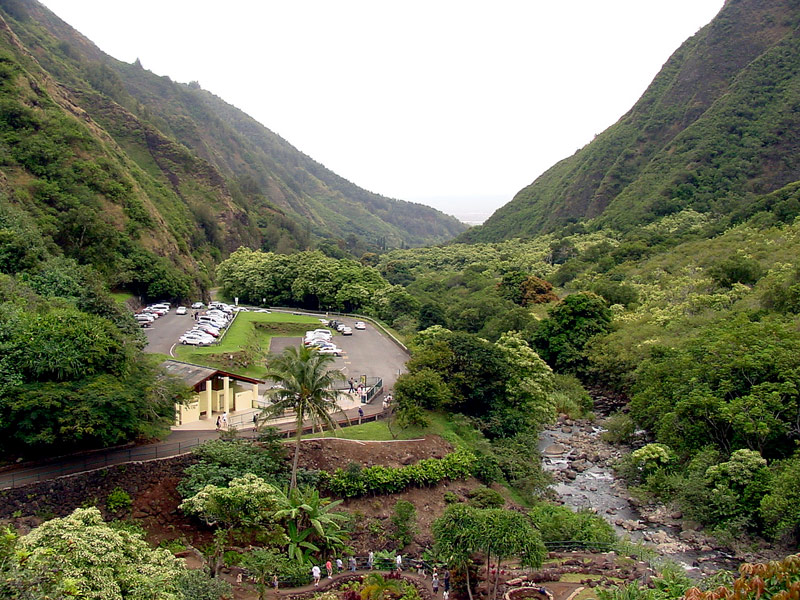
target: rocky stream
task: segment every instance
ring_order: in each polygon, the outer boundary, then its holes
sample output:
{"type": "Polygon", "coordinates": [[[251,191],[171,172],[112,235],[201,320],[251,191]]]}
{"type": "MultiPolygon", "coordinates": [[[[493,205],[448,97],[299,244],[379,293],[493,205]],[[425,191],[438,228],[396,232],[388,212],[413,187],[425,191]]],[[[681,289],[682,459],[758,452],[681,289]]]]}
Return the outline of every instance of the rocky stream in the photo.
{"type": "Polygon", "coordinates": [[[680,512],[663,506],[644,505],[630,495],[623,481],[616,478],[612,466],[623,455],[623,450],[607,443],[601,438],[602,422],[574,421],[562,416],[556,424],[542,433],[539,444],[544,469],[553,476],[554,482],[552,488],[564,504],[573,508],[589,508],[607,520],[620,536],[634,542],[643,542],[661,555],[682,565],[692,577],[710,573],[722,568],[734,568],[739,562],[700,530],[700,525],[684,520],[680,512]]]}

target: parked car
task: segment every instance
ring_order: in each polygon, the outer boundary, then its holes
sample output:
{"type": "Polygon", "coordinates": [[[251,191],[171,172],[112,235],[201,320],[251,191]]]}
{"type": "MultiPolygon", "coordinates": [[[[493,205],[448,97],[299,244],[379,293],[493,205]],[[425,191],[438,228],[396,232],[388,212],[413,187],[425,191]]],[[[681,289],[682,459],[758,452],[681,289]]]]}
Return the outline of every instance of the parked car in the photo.
{"type": "Polygon", "coordinates": [[[156,314],[159,316],[162,316],[168,313],[169,309],[162,307],[154,306],[150,306],[145,309],[144,310],[151,313],[156,314]]]}
{"type": "Polygon", "coordinates": [[[343,335],[352,335],[353,331],[351,327],[347,326],[344,326],[339,332],[343,335]]]}
{"type": "Polygon", "coordinates": [[[329,345],[331,345],[330,342],[322,338],[319,338],[311,340],[304,344],[311,348],[320,348],[329,345]]]}
{"type": "Polygon", "coordinates": [[[332,332],[326,329],[318,329],[306,331],[305,336],[306,338],[317,337],[324,337],[329,339],[333,336],[332,332]]]}
{"type": "Polygon", "coordinates": [[[357,321],[354,325],[354,328],[358,330],[364,330],[366,329],[366,325],[365,323],[361,321],[357,321]]]}
{"type": "Polygon", "coordinates": [[[204,308],[205,305],[201,302],[197,301],[199,302],[194,302],[191,306],[192,309],[196,309],[195,310],[204,308]]]}
{"type": "Polygon", "coordinates": [[[318,353],[324,355],[332,355],[338,357],[342,355],[342,350],[335,346],[325,346],[317,350],[318,353]]]}
{"type": "Polygon", "coordinates": [[[218,337],[220,333],[220,330],[212,325],[205,323],[198,322],[194,328],[202,331],[214,337],[218,337]]]}
{"type": "Polygon", "coordinates": [[[187,307],[183,306],[179,306],[176,310],[176,315],[183,315],[187,314],[187,307]]]}
{"type": "Polygon", "coordinates": [[[182,344],[189,345],[209,345],[213,342],[213,338],[210,336],[200,334],[196,332],[192,332],[190,331],[179,338],[179,340],[182,344]]]}
{"type": "Polygon", "coordinates": [[[327,325],[328,325],[329,328],[336,329],[337,326],[338,328],[339,322],[336,320],[330,320],[327,325]]]}
{"type": "Polygon", "coordinates": [[[271,313],[271,311],[267,309],[261,308],[257,309],[253,312],[260,313],[271,313]]]}
{"type": "Polygon", "coordinates": [[[249,310],[247,307],[241,306],[236,306],[233,308],[233,312],[249,312],[249,310]]]}
{"type": "Polygon", "coordinates": [[[220,319],[210,315],[202,315],[198,317],[198,323],[206,323],[211,325],[219,329],[224,328],[227,324],[226,322],[220,319]]]}
{"type": "Polygon", "coordinates": [[[143,312],[135,315],[134,318],[138,321],[143,321],[152,322],[158,317],[155,314],[147,312],[143,312]]]}
{"type": "Polygon", "coordinates": [[[194,327],[189,331],[200,333],[198,334],[206,335],[213,338],[217,338],[220,334],[213,329],[209,330],[205,329],[200,325],[194,327]]]}

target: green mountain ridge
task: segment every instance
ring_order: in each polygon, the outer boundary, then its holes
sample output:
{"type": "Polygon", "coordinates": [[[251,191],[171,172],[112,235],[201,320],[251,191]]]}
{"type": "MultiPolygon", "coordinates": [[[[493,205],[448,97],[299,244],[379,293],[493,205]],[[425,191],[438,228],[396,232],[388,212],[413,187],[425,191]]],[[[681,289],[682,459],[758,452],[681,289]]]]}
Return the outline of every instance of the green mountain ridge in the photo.
{"type": "Polygon", "coordinates": [[[715,19],[684,43],[670,58],[637,103],[621,119],[572,156],[557,163],[490,217],[485,224],[462,235],[459,240],[488,242],[555,231],[576,220],[594,220],[595,227],[612,227],[623,232],[689,208],[719,220],[743,209],[764,195],[800,179],[800,111],[797,103],[800,96],[800,3],[794,0],[765,3],[752,0],[729,0],[715,19]]]}
{"type": "MultiPolygon", "coordinates": [[[[150,291],[175,294],[209,287],[212,266],[241,245],[289,253],[324,243],[359,251],[440,243],[462,232],[467,226],[435,209],[370,193],[331,172],[244,113],[193,83],[180,84],[145,70],[138,62],[130,65],[111,58],[35,0],[5,0],[0,3],[0,103],[0,173],[0,225],[19,247],[19,239],[31,234],[48,255],[64,255],[97,268],[111,284],[147,294],[153,278],[142,271],[155,262],[171,284],[150,291]]],[[[14,273],[20,266],[10,261],[0,271],[14,273]]]]}

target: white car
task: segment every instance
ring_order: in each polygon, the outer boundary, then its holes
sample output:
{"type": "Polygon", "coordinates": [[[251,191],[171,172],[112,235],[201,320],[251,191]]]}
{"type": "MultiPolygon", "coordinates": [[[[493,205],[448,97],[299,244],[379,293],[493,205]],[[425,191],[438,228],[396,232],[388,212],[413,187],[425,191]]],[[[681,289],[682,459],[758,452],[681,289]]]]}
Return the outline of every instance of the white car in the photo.
{"type": "Polygon", "coordinates": [[[271,311],[267,309],[261,308],[259,309],[257,309],[253,312],[260,313],[271,313],[271,311]]]}
{"type": "Polygon", "coordinates": [[[192,309],[200,309],[204,308],[204,304],[203,303],[198,301],[199,302],[194,302],[191,306],[192,309]]]}
{"type": "Polygon", "coordinates": [[[346,336],[347,335],[352,335],[353,331],[351,330],[353,329],[348,326],[344,326],[340,331],[341,334],[346,336]]]}
{"type": "Polygon", "coordinates": [[[138,321],[142,321],[153,322],[158,316],[152,313],[143,312],[135,315],[135,319],[138,321]]]}
{"type": "Polygon", "coordinates": [[[176,315],[183,315],[187,314],[187,307],[183,306],[179,306],[176,310],[176,315]]]}
{"type": "Polygon", "coordinates": [[[308,338],[320,337],[324,338],[331,339],[333,335],[331,331],[326,329],[318,329],[311,331],[306,331],[305,337],[308,338]]]}
{"type": "Polygon", "coordinates": [[[207,323],[197,323],[193,329],[197,329],[205,333],[214,337],[218,337],[220,333],[219,329],[207,323]]]}
{"type": "Polygon", "coordinates": [[[205,329],[198,325],[187,332],[187,334],[191,333],[196,334],[203,336],[207,336],[213,338],[217,338],[219,335],[219,333],[214,333],[205,329]]]}
{"type": "Polygon", "coordinates": [[[179,338],[180,342],[185,345],[207,345],[212,344],[214,340],[211,336],[205,335],[195,332],[190,331],[179,338]]]}
{"type": "Polygon", "coordinates": [[[245,307],[241,306],[237,306],[233,308],[233,312],[249,312],[249,309],[245,307]]]}
{"type": "Polygon", "coordinates": [[[342,350],[338,347],[331,345],[327,345],[329,346],[324,346],[316,350],[318,353],[324,355],[332,355],[338,357],[342,355],[342,350]]]}
{"type": "Polygon", "coordinates": [[[366,329],[366,325],[365,323],[361,321],[357,321],[354,325],[354,328],[358,330],[364,330],[366,329]]]}

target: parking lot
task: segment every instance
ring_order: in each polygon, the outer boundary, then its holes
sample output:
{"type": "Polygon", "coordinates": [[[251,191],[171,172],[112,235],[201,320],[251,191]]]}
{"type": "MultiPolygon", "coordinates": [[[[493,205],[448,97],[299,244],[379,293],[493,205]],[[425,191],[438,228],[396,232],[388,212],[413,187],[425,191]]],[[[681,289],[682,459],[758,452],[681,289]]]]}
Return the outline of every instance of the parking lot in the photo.
{"type": "MultiPolygon", "coordinates": [[[[337,320],[353,328],[353,334],[348,337],[335,333],[332,341],[343,350],[343,356],[334,358],[333,367],[343,371],[347,377],[359,378],[362,374],[371,377],[381,377],[384,381],[384,387],[388,390],[392,388],[399,374],[405,371],[405,363],[408,357],[404,350],[378,330],[372,323],[368,322],[366,330],[357,330],[352,327],[357,319],[337,316],[337,320]]],[[[286,346],[298,345],[303,341],[298,337],[274,337],[271,341],[270,352],[279,354],[286,346]]]]}
{"type": "Polygon", "coordinates": [[[145,328],[144,331],[148,341],[145,352],[150,353],[170,354],[170,349],[178,342],[178,338],[193,326],[194,321],[191,309],[184,315],[177,315],[174,308],[166,314],[155,320],[149,328],[145,328]]]}
{"type": "MultiPolygon", "coordinates": [[[[359,378],[362,374],[371,377],[381,377],[387,390],[391,389],[399,374],[405,371],[405,363],[408,357],[404,350],[368,322],[366,330],[357,330],[352,327],[357,319],[343,317],[337,319],[354,329],[351,336],[345,336],[335,333],[332,341],[343,350],[343,356],[334,358],[333,367],[342,370],[349,377],[359,378]]],[[[144,329],[148,342],[144,352],[170,355],[170,351],[184,332],[192,326],[193,320],[191,309],[184,315],[176,315],[174,308],[165,315],[155,320],[151,327],[144,329]]],[[[298,337],[274,337],[271,341],[270,352],[279,353],[288,345],[298,345],[303,341],[298,337]]],[[[309,329],[315,328],[309,324],[309,329]]]]}

